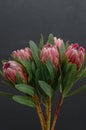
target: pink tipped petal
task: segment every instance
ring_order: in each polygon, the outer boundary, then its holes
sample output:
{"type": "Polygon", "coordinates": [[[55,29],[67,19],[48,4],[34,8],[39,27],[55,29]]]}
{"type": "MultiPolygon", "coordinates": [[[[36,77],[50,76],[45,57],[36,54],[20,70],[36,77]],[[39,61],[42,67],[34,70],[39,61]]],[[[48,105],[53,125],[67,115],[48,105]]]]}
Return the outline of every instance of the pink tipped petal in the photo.
{"type": "Polygon", "coordinates": [[[44,45],[41,51],[40,58],[42,62],[46,63],[46,61],[47,59],[51,61],[51,63],[55,66],[53,67],[58,68],[59,60],[59,54],[57,48],[53,46],[52,45],[47,43],[47,44],[44,45]]]}
{"type": "Polygon", "coordinates": [[[15,51],[12,52],[12,56],[15,58],[17,58],[21,60],[25,60],[24,59],[28,60],[32,57],[32,53],[30,49],[31,48],[26,47],[25,49],[22,49],[15,51]]]}
{"type": "Polygon", "coordinates": [[[65,59],[65,57],[68,57],[69,62],[70,62],[74,64],[76,64],[77,68],[77,70],[79,70],[83,63],[84,62],[85,50],[83,47],[79,47],[78,43],[74,43],[76,44],[71,44],[67,49],[64,54],[64,58],[62,59],[65,59]]]}
{"type": "Polygon", "coordinates": [[[61,48],[62,44],[65,44],[62,42],[64,41],[59,38],[57,40],[57,37],[54,37],[54,46],[59,47],[57,48],[61,48]]]}
{"type": "Polygon", "coordinates": [[[73,47],[72,48],[78,49],[79,46],[78,43],[73,44],[73,47]]]}
{"type": "Polygon", "coordinates": [[[15,61],[7,61],[9,62],[5,62],[3,65],[3,73],[6,78],[10,81],[16,83],[17,78],[16,77],[16,76],[18,72],[20,76],[24,83],[27,83],[27,75],[24,70],[22,66],[18,63],[15,61]]]}

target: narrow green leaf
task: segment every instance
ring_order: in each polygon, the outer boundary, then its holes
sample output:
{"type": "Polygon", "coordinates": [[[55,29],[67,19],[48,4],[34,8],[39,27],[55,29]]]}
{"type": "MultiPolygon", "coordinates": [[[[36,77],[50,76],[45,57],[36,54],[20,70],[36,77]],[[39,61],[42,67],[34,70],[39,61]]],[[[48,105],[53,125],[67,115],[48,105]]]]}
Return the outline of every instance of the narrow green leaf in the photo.
{"type": "Polygon", "coordinates": [[[53,44],[54,44],[54,38],[53,34],[49,34],[48,41],[48,43],[53,44]]]}
{"type": "Polygon", "coordinates": [[[29,81],[28,79],[29,83],[32,79],[32,66],[30,61],[26,62],[26,70],[29,75],[29,81]]]}
{"type": "Polygon", "coordinates": [[[32,54],[35,61],[38,66],[39,64],[39,50],[36,44],[32,41],[29,42],[30,46],[31,51],[32,49],[32,54]]]}
{"type": "Polygon", "coordinates": [[[4,59],[4,60],[1,61],[3,65],[4,62],[8,62],[8,61],[4,59]]]}
{"type": "Polygon", "coordinates": [[[24,84],[18,84],[14,86],[16,87],[16,89],[22,92],[31,96],[34,96],[35,94],[35,88],[32,87],[32,86],[24,84]]]}
{"type": "Polygon", "coordinates": [[[77,73],[77,77],[78,79],[86,77],[86,67],[84,68],[83,68],[77,73]]]}
{"type": "Polygon", "coordinates": [[[64,42],[59,50],[60,56],[60,58],[61,60],[65,51],[65,45],[64,42]]]}
{"type": "Polygon", "coordinates": [[[38,80],[48,81],[50,76],[46,65],[42,62],[40,62],[40,64],[38,68],[36,69],[35,78],[38,82],[38,80]]]}
{"type": "Polygon", "coordinates": [[[19,73],[16,74],[17,82],[18,84],[23,83],[23,79],[22,81],[21,77],[19,73]]]}
{"type": "Polygon", "coordinates": [[[0,74],[3,78],[3,73],[0,69],[0,74]]]}
{"type": "Polygon", "coordinates": [[[14,94],[8,94],[10,93],[0,91],[0,95],[6,97],[10,99],[12,99],[13,95],[14,94]]]}
{"type": "Polygon", "coordinates": [[[35,74],[35,78],[37,82],[41,77],[40,73],[40,69],[38,67],[35,74]]]}
{"type": "Polygon", "coordinates": [[[44,44],[44,38],[42,34],[41,33],[40,44],[39,42],[39,47],[41,50],[44,44]]]}
{"type": "Polygon", "coordinates": [[[69,97],[77,94],[86,90],[86,85],[84,85],[80,87],[67,95],[65,96],[68,97],[69,97]]]}
{"type": "Polygon", "coordinates": [[[65,46],[66,50],[67,49],[69,45],[69,41],[66,41],[65,46]]]}
{"type": "Polygon", "coordinates": [[[72,87],[73,84],[75,79],[76,69],[76,65],[74,64],[69,64],[68,66],[68,70],[63,80],[63,91],[64,95],[68,93],[72,87]]]}
{"type": "Polygon", "coordinates": [[[39,83],[40,87],[47,96],[52,97],[53,95],[54,90],[52,88],[50,85],[43,81],[39,81],[39,83]]]}
{"type": "Polygon", "coordinates": [[[50,61],[48,60],[47,59],[46,64],[47,68],[49,72],[51,79],[53,80],[55,75],[55,71],[54,67],[50,61]]]}
{"type": "Polygon", "coordinates": [[[32,75],[33,77],[32,72],[32,68],[30,62],[28,62],[26,69],[27,67],[27,71],[29,75],[29,81],[33,80],[32,79],[32,75]]]}
{"type": "Polygon", "coordinates": [[[36,68],[34,61],[32,61],[31,67],[32,65],[32,70],[33,74],[35,74],[36,68]]]}
{"type": "Polygon", "coordinates": [[[69,67],[70,63],[69,65],[68,58],[66,57],[62,63],[62,67],[61,68],[63,77],[65,77],[68,71],[69,67]]]}
{"type": "Polygon", "coordinates": [[[40,62],[40,79],[44,81],[48,81],[49,79],[49,73],[46,65],[42,62],[40,62]]]}
{"type": "Polygon", "coordinates": [[[30,82],[32,79],[32,62],[29,60],[28,62],[25,58],[25,60],[22,60],[22,64],[24,67],[27,73],[28,75],[29,73],[29,77],[28,80],[29,78],[28,82],[30,82]]]}
{"type": "Polygon", "coordinates": [[[56,86],[56,90],[59,90],[59,92],[62,87],[60,86],[62,86],[61,81],[61,74],[58,79],[57,85],[56,86]]]}
{"type": "Polygon", "coordinates": [[[35,104],[32,98],[26,96],[22,96],[16,95],[17,96],[13,96],[13,100],[16,101],[16,102],[21,104],[24,105],[31,107],[35,107],[35,104]]]}

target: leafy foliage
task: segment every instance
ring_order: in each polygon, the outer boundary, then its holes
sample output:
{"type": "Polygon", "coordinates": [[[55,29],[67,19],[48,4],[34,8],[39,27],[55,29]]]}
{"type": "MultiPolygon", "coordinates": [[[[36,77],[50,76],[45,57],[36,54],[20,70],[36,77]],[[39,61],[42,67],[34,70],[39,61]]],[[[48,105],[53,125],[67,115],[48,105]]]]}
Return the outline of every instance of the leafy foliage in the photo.
{"type": "Polygon", "coordinates": [[[13,95],[13,100],[17,102],[18,103],[31,107],[35,108],[33,107],[35,107],[35,103],[34,103],[33,99],[27,96],[23,96],[18,95],[14,96],[13,95]]]}
{"type": "Polygon", "coordinates": [[[49,34],[48,40],[48,44],[49,43],[53,45],[54,43],[54,38],[53,34],[49,34]]]}
{"type": "Polygon", "coordinates": [[[31,96],[34,96],[35,94],[35,88],[32,87],[32,86],[24,84],[18,84],[14,86],[16,87],[16,89],[22,92],[31,96]]]}
{"type": "Polygon", "coordinates": [[[44,38],[42,34],[41,33],[40,44],[39,42],[39,47],[41,50],[44,44],[44,38]]]}
{"type": "Polygon", "coordinates": [[[52,88],[50,85],[43,81],[39,81],[40,88],[42,89],[45,94],[51,98],[53,95],[54,90],[52,88]]]}
{"type": "Polygon", "coordinates": [[[0,95],[10,99],[12,99],[13,95],[14,94],[12,94],[5,92],[0,91],[0,95]]]}
{"type": "Polygon", "coordinates": [[[73,96],[77,94],[86,90],[86,85],[84,85],[76,89],[72,92],[65,96],[68,97],[73,96]]]}
{"type": "Polygon", "coordinates": [[[33,58],[37,65],[39,65],[39,50],[36,44],[32,41],[29,42],[30,48],[32,51],[33,58]]]}

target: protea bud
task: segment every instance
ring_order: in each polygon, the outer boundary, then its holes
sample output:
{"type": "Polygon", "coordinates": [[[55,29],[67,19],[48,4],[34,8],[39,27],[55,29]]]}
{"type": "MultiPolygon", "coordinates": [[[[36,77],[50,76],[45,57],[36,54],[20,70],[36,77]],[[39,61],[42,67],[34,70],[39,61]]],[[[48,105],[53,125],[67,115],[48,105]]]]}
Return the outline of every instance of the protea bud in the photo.
{"type": "Polygon", "coordinates": [[[32,53],[30,49],[31,48],[26,47],[25,49],[22,49],[15,51],[12,52],[12,56],[15,58],[17,58],[21,60],[25,60],[24,59],[28,60],[32,57],[32,53]]]}
{"type": "Polygon", "coordinates": [[[53,47],[52,45],[47,43],[47,44],[44,45],[41,51],[40,58],[42,62],[46,63],[46,61],[47,59],[51,61],[51,62],[54,66],[56,69],[58,67],[59,61],[59,54],[57,49],[54,45],[53,47]]]}
{"type": "Polygon", "coordinates": [[[71,44],[67,49],[64,54],[64,58],[67,57],[68,57],[68,61],[72,63],[72,64],[76,64],[77,68],[78,71],[79,69],[82,65],[84,61],[85,51],[85,49],[84,48],[80,46],[79,48],[79,46],[76,42],[75,44],[71,44]]]}
{"type": "Polygon", "coordinates": [[[61,48],[61,47],[63,43],[63,39],[62,41],[59,37],[57,40],[57,37],[54,37],[54,45],[59,48],[61,48]]]}
{"type": "Polygon", "coordinates": [[[8,80],[15,83],[17,82],[17,76],[16,78],[18,72],[18,74],[19,74],[21,78],[24,83],[27,83],[27,75],[24,70],[22,66],[18,63],[15,61],[7,61],[9,62],[4,62],[3,65],[3,73],[7,80],[8,80]]]}

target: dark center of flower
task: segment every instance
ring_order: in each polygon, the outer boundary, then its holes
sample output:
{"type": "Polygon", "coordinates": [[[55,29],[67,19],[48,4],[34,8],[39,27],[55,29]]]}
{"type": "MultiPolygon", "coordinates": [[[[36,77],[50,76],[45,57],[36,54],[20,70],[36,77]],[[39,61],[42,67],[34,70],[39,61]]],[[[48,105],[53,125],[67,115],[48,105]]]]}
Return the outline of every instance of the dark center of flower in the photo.
{"type": "Polygon", "coordinates": [[[46,48],[52,47],[52,45],[48,43],[43,46],[46,48]]]}
{"type": "Polygon", "coordinates": [[[7,69],[10,65],[10,63],[5,63],[4,65],[4,69],[7,69]]]}
{"type": "Polygon", "coordinates": [[[76,44],[73,44],[73,48],[76,49],[80,48],[79,47],[78,43],[74,43],[76,44]]]}

